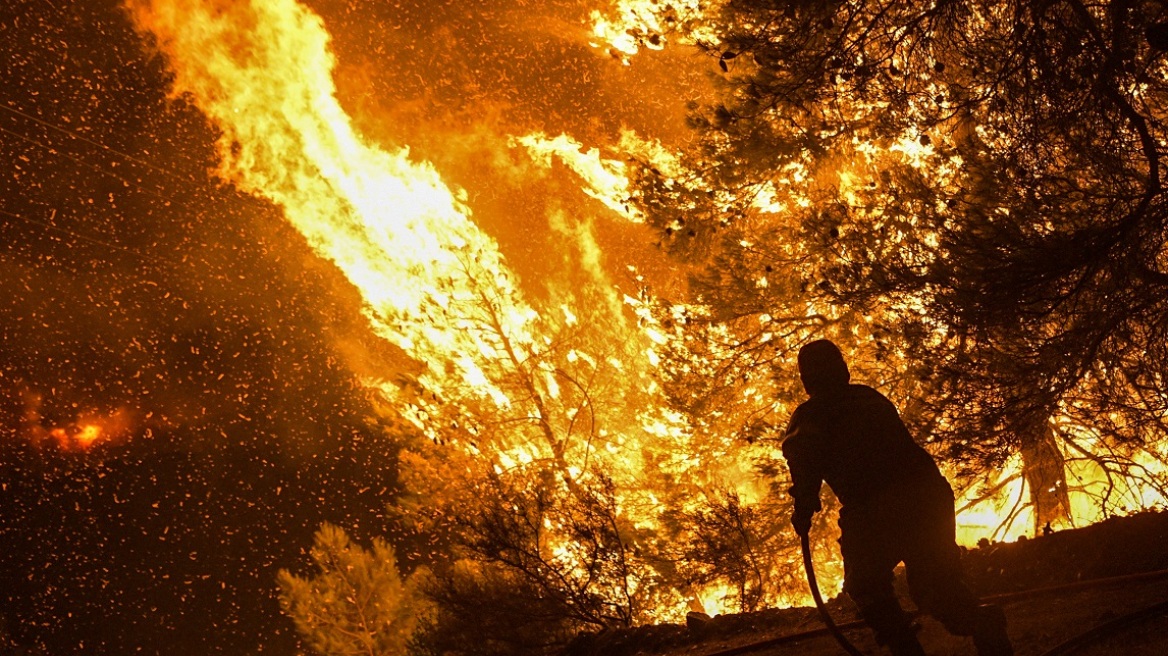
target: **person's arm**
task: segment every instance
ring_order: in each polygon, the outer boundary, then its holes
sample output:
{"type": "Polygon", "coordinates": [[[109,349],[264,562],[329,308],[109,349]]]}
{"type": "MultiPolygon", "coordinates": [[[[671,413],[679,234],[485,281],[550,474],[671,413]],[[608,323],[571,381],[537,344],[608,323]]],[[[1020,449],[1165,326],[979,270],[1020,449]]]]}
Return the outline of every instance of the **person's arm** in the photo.
{"type": "Polygon", "coordinates": [[[822,509],[820,495],[823,479],[816,464],[814,455],[810,447],[810,435],[800,433],[794,419],[781,446],[791,475],[792,485],[789,491],[794,500],[794,509],[791,521],[797,533],[802,536],[809,533],[813,515],[822,509]]]}

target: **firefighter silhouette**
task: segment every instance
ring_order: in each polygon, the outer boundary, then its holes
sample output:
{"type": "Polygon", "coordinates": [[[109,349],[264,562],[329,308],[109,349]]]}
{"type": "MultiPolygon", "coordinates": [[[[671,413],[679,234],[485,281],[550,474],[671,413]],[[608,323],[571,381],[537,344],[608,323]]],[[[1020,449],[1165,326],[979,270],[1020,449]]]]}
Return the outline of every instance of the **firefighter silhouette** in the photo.
{"type": "Polygon", "coordinates": [[[793,414],[781,448],[790,468],[794,506],[792,525],[800,535],[808,534],[814,513],[820,510],[820,488],[825,481],[840,501],[840,543],[845,572],[844,588],[881,644],[887,646],[895,656],[924,656],[912,625],[893,591],[894,568],[903,561],[911,597],[920,609],[936,618],[954,635],[972,636],[980,656],[1009,656],[1014,653],[1006,633],[1006,619],[999,606],[983,605],[964,582],[956,536],[953,491],[928,452],[915,443],[892,402],[869,386],[850,384],[850,373],[839,348],[827,339],[805,344],[798,356],[799,375],[809,397],[793,414]]]}

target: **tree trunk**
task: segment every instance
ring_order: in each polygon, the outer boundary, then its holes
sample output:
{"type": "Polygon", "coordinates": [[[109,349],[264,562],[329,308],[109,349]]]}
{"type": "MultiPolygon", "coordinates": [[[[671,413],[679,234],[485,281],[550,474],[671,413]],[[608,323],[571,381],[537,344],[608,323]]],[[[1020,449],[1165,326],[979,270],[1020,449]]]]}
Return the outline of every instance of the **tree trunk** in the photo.
{"type": "Polygon", "coordinates": [[[1023,474],[1028,485],[1031,502],[1035,509],[1035,527],[1036,533],[1049,523],[1053,527],[1072,526],[1064,458],[1055,441],[1053,430],[1044,420],[1025,435],[1020,449],[1023,461],[1023,474]]]}

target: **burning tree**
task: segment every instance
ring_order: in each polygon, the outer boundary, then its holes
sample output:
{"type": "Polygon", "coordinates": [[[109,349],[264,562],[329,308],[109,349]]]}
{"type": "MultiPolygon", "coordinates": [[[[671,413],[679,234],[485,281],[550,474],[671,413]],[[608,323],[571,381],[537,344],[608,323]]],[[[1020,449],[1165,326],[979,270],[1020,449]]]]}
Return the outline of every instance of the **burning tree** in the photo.
{"type": "MultiPolygon", "coordinates": [[[[579,628],[614,627],[673,616],[718,587],[743,609],[780,597],[781,566],[794,543],[781,531],[783,467],[765,445],[786,402],[799,398],[789,363],[790,351],[812,334],[829,335],[857,354],[857,368],[904,400],[923,432],[973,469],[1000,462],[1018,452],[1026,458],[1032,492],[1053,517],[1068,510],[1063,460],[1073,446],[1098,460],[1102,469],[1127,478],[1132,445],[1161,438],[1163,358],[1134,363],[1138,349],[1163,349],[1159,189],[1153,118],[1140,113],[1158,90],[1153,50],[1141,44],[1109,74],[1085,78],[1102,45],[1072,54],[1079,80],[1107,103],[1086,107],[1066,79],[1032,80],[1036,71],[1053,71],[1058,45],[1077,38],[1036,9],[939,5],[922,11],[910,3],[765,6],[730,2],[710,16],[702,31],[727,74],[725,103],[692,115],[706,141],[683,161],[629,141],[644,154],[636,201],[663,232],[670,251],[691,261],[697,302],[659,303],[649,292],[622,297],[608,281],[583,275],[546,290],[543,301],[520,285],[497,243],[472,220],[469,194],[450,187],[430,164],[368,142],[336,100],[332,57],[321,18],[293,0],[236,3],[131,1],[126,4],[174,69],[174,91],[197,106],[218,129],[219,175],[280,209],[320,257],[332,261],[361,295],[365,318],[408,364],[367,381],[411,424],[418,438],[405,447],[403,477],[415,495],[400,502],[403,521],[431,542],[433,573],[426,594],[440,603],[423,630],[435,649],[466,650],[475,637],[507,650],[550,650],[579,628]],[[538,608],[531,634],[514,633],[515,611],[538,608]],[[752,481],[753,467],[772,475],[773,490],[752,481]],[[1102,458],[1102,444],[1116,446],[1116,458],[1102,458]]],[[[1110,20],[1089,11],[1067,15],[1096,29],[1110,20]]],[[[514,141],[535,151],[536,136],[514,141]]]]}
{"type": "Polygon", "coordinates": [[[675,168],[643,156],[640,199],[674,255],[702,264],[696,279],[703,303],[679,338],[717,346],[717,357],[702,360],[726,375],[696,393],[690,376],[675,387],[688,405],[763,383],[751,370],[787,353],[792,344],[816,333],[831,336],[853,352],[866,378],[894,391],[922,435],[967,472],[987,472],[1020,455],[1036,523],[1066,521],[1073,510],[1068,490],[1087,493],[1104,515],[1164,498],[1165,392],[1166,213],[1160,160],[1168,86],[1162,9],[1158,3],[1004,2],[729,2],[706,12],[714,37],[701,42],[723,70],[721,104],[692,108],[691,123],[705,139],[675,168]]]}
{"type": "MultiPolygon", "coordinates": [[[[317,253],[335,263],[362,296],[365,314],[375,332],[402,353],[403,367],[367,380],[417,433],[401,458],[403,480],[414,495],[400,501],[401,519],[428,548],[433,575],[424,590],[440,604],[422,634],[443,639],[493,639],[501,652],[514,647],[514,614],[499,611],[537,604],[542,611],[530,640],[549,649],[580,628],[622,626],[679,615],[686,598],[704,594],[718,574],[686,575],[660,526],[662,515],[699,512],[705,498],[742,471],[731,440],[714,433],[692,434],[684,417],[664,406],[654,369],[663,335],[654,330],[646,299],[622,298],[608,280],[586,274],[549,288],[545,302],[532,303],[491,237],[474,224],[464,193],[448,186],[431,166],[413,161],[405,148],[393,150],[369,144],[355,131],[331,90],[332,59],[320,18],[291,0],[270,3],[130,2],[132,16],[167,56],[175,73],[175,91],[198,105],[219,129],[220,176],[280,207],[317,253]]],[[[759,576],[738,595],[746,605],[758,603],[759,576]]],[[[564,253],[568,262],[587,262],[590,253],[564,253]]]]}
{"type": "Polygon", "coordinates": [[[565,306],[558,316],[531,316],[521,332],[505,319],[514,301],[476,275],[483,293],[466,297],[463,327],[490,345],[490,357],[475,360],[493,396],[467,386],[448,385],[439,393],[420,387],[409,407],[425,436],[403,456],[403,475],[412,494],[398,503],[404,523],[429,540],[439,556],[425,590],[438,607],[423,633],[428,648],[442,652],[488,642],[497,653],[554,648],[583,627],[597,629],[643,622],[662,607],[660,596],[670,594],[652,564],[651,532],[643,524],[656,514],[635,482],[648,450],[633,441],[642,406],[635,391],[621,396],[627,377],[643,375],[630,365],[637,358],[607,345],[602,313],[579,318],[565,306]],[[516,617],[528,617],[528,629],[516,632],[516,617]]]}

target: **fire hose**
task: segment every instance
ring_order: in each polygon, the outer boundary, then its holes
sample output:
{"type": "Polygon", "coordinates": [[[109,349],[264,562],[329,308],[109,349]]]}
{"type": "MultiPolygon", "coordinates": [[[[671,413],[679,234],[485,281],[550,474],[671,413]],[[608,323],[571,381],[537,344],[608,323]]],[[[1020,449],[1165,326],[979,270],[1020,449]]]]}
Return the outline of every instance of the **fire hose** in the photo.
{"type": "Polygon", "coordinates": [[[852,656],[864,656],[844,635],[835,623],[825,605],[818,587],[813,565],[811,548],[808,533],[800,535],[803,560],[808,582],[812,595],[821,618],[831,634],[843,649],[852,656]]]}

